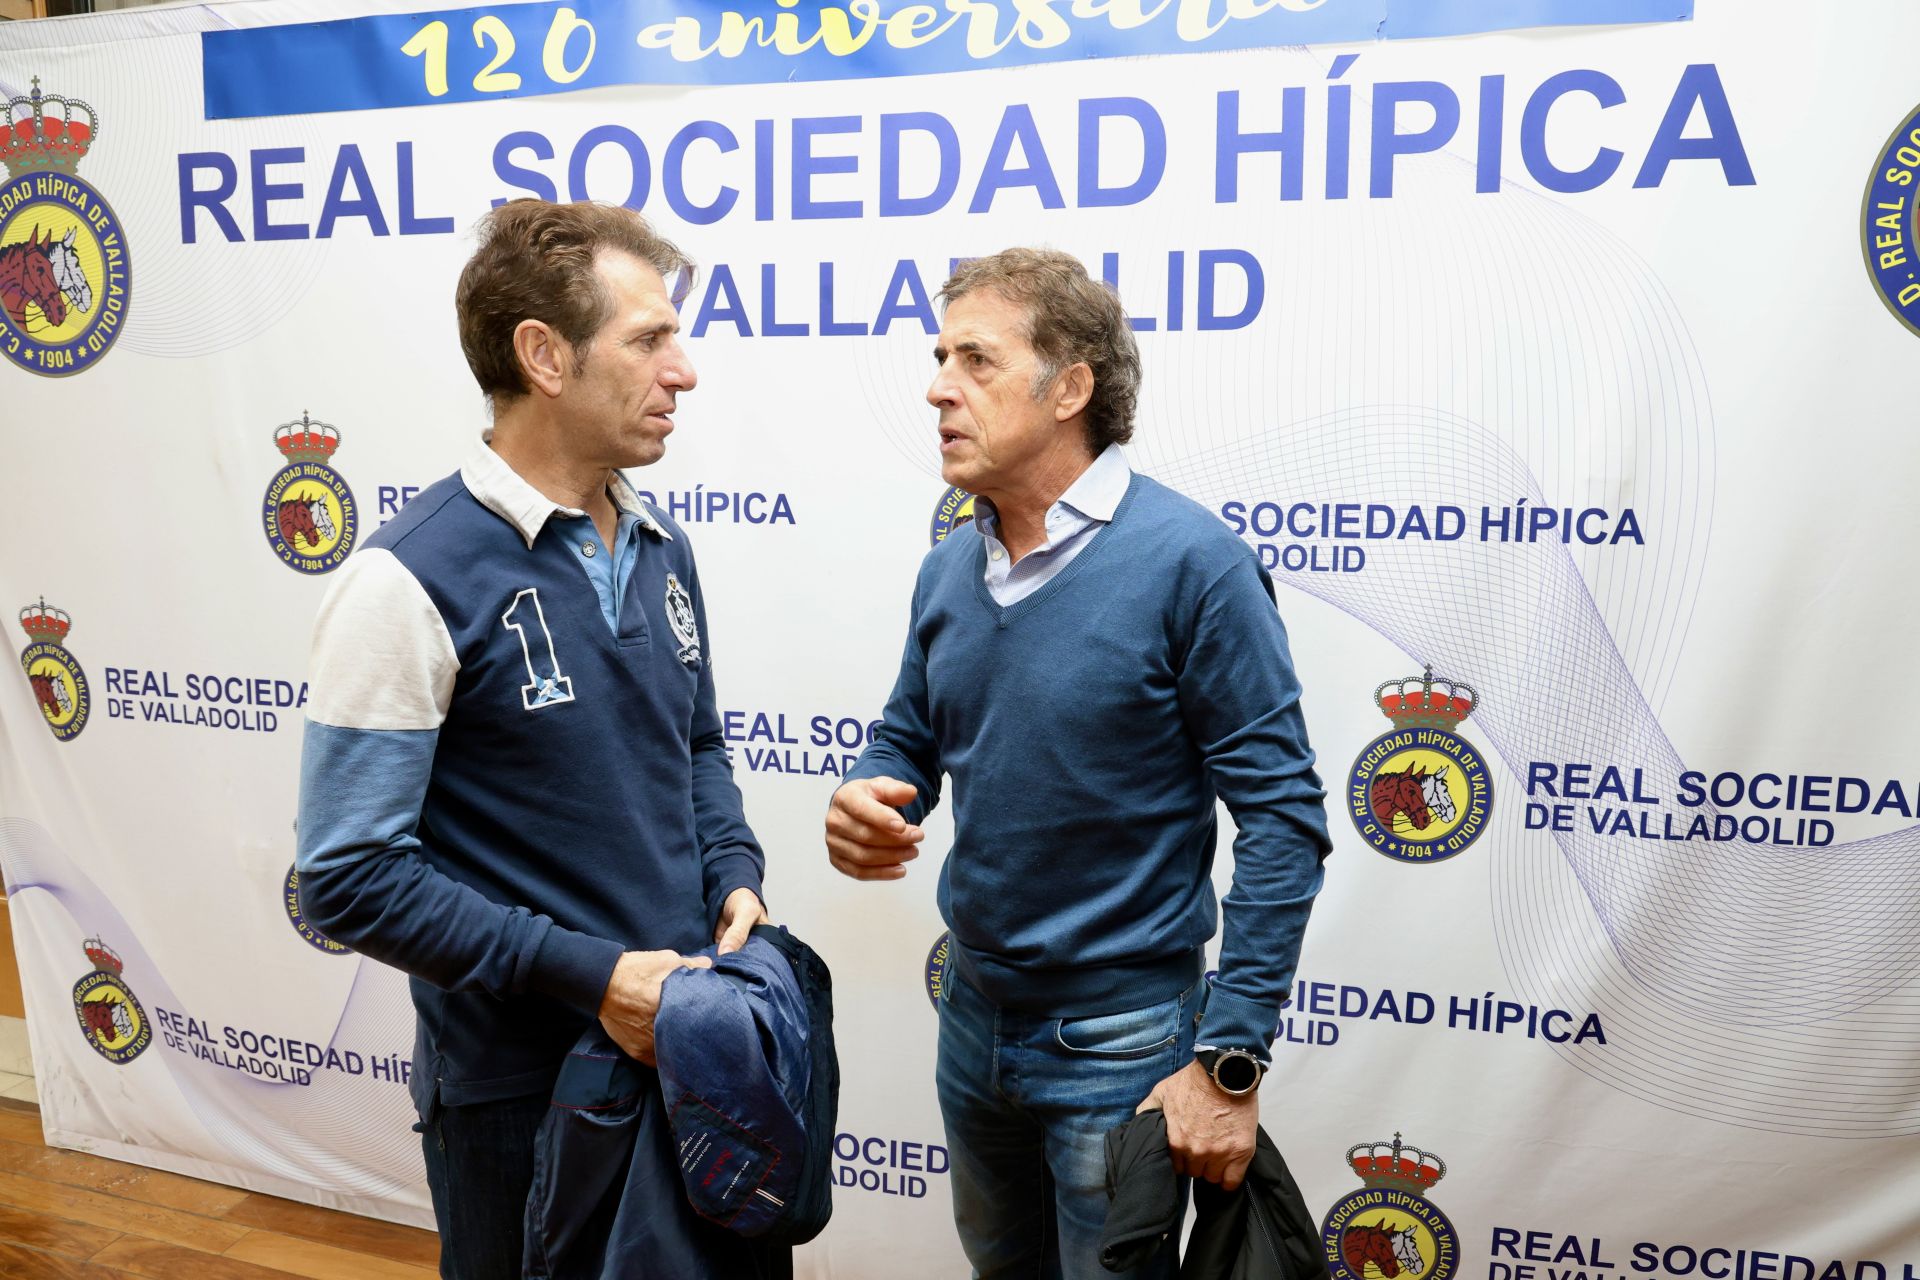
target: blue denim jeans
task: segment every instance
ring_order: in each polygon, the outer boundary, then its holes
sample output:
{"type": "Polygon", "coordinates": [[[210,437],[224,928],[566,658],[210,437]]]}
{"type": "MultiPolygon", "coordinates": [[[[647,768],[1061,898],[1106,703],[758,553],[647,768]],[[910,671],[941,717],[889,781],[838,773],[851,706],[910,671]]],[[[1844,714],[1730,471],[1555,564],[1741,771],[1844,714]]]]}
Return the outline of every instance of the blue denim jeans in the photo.
{"type": "Polygon", "coordinates": [[[421,1132],[428,1182],[440,1238],[440,1273],[444,1280],[520,1280],[522,1268],[525,1211],[533,1172],[534,1137],[550,1106],[545,1093],[493,1102],[449,1107],[433,1101],[431,1114],[414,1127],[421,1132]]]}
{"type": "MultiPolygon", "coordinates": [[[[1106,1132],[1126,1120],[1156,1084],[1192,1060],[1200,987],[1137,1011],[1078,1018],[1041,1017],[998,1008],[950,969],[940,1012],[937,1088],[949,1147],[956,1226],[975,1275],[983,1280],[1111,1280],[1099,1262],[1099,1242],[1107,1214],[1104,1141],[1106,1132]]],[[[1123,1274],[1138,1280],[1172,1280],[1180,1235],[1175,1231],[1153,1262],[1123,1274]]]]}

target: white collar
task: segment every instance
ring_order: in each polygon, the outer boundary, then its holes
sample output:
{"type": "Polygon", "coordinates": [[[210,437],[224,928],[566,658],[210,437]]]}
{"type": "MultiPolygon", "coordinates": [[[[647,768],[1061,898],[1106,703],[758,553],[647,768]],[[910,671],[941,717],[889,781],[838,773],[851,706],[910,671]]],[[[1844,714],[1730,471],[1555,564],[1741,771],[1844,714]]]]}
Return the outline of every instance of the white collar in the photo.
{"type": "Polygon", "coordinates": [[[1132,473],[1119,444],[1109,444],[1093,462],[1058,499],[1058,503],[1071,507],[1085,517],[1102,522],[1110,522],[1131,481],[1132,473]]]}
{"type": "MultiPolygon", "coordinates": [[[[531,549],[544,523],[552,516],[581,517],[586,512],[558,504],[535,489],[490,447],[490,429],[459,469],[462,482],[478,501],[513,526],[531,549]]],[[[618,510],[637,517],[643,526],[662,539],[672,539],[621,471],[612,470],[606,491],[618,510]]]]}
{"type": "MultiPolygon", "coordinates": [[[[1061,506],[1069,507],[1088,521],[1110,523],[1131,481],[1132,472],[1119,445],[1110,443],[1048,509],[1049,513],[1061,506]]],[[[999,514],[990,499],[981,498],[976,501],[976,527],[981,536],[998,537],[999,514]]]]}

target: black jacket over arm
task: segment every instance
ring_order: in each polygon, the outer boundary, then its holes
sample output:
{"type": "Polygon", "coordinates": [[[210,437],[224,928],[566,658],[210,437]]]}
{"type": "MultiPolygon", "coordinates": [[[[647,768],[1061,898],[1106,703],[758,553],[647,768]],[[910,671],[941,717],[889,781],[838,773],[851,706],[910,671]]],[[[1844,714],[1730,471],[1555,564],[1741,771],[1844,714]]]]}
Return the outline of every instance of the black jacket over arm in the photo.
{"type": "MultiPolygon", "coordinates": [[[[1325,1280],[1316,1226],[1283,1158],[1262,1127],[1257,1133],[1255,1154],[1240,1188],[1230,1194],[1207,1181],[1195,1181],[1196,1220],[1180,1270],[1181,1280],[1325,1280]]],[[[1106,1147],[1110,1210],[1101,1245],[1101,1264],[1109,1270],[1122,1271],[1149,1259],[1178,1224],[1182,1205],[1178,1179],[1170,1159],[1164,1113],[1154,1110],[1140,1114],[1107,1134],[1106,1147]]]]}

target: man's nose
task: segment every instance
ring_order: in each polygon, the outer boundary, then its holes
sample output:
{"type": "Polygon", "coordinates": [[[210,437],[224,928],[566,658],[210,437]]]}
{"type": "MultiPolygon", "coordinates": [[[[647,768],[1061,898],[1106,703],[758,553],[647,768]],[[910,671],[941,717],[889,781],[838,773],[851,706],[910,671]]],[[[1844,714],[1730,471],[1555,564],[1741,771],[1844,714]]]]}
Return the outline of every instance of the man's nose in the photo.
{"type": "Polygon", "coordinates": [[[698,375],[684,347],[675,339],[669,339],[670,345],[659,380],[662,385],[670,386],[680,391],[690,391],[697,385],[698,375]]]}
{"type": "Polygon", "coordinates": [[[929,403],[937,408],[953,407],[959,404],[959,397],[950,373],[951,360],[940,365],[924,396],[929,403]]]}

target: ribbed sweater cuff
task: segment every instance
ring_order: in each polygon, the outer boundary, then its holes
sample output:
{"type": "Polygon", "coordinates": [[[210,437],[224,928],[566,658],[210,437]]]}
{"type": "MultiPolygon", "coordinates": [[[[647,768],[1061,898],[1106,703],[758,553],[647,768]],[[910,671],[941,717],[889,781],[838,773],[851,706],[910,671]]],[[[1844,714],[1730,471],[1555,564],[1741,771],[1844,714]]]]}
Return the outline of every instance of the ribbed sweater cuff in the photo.
{"type": "Polygon", "coordinates": [[[1253,1053],[1264,1061],[1270,1059],[1270,1048],[1278,1027],[1279,1005],[1237,997],[1215,985],[1210,990],[1202,1022],[1196,1037],[1196,1045],[1225,1049],[1241,1049],[1253,1053]]]}
{"type": "Polygon", "coordinates": [[[764,905],[765,899],[759,868],[751,854],[741,851],[720,855],[706,866],[703,876],[706,887],[706,908],[709,932],[717,927],[720,913],[726,899],[731,893],[742,887],[751,889],[764,905]]]}
{"type": "Polygon", "coordinates": [[[549,929],[541,942],[528,974],[527,988],[559,1000],[590,1015],[597,1015],[614,969],[624,949],[618,943],[555,926],[549,929]]]}

